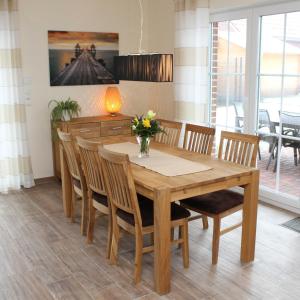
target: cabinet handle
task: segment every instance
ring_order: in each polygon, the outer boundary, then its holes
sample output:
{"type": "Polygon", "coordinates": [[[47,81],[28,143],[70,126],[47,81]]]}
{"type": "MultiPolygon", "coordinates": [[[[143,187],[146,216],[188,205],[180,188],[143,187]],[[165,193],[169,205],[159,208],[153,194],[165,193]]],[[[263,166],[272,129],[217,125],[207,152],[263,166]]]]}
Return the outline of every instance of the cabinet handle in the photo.
{"type": "Polygon", "coordinates": [[[80,133],[89,132],[92,130],[88,129],[80,129],[79,131],[80,133]]]}
{"type": "Polygon", "coordinates": [[[122,126],[117,126],[119,127],[113,127],[112,130],[115,130],[122,129],[122,126]]]}

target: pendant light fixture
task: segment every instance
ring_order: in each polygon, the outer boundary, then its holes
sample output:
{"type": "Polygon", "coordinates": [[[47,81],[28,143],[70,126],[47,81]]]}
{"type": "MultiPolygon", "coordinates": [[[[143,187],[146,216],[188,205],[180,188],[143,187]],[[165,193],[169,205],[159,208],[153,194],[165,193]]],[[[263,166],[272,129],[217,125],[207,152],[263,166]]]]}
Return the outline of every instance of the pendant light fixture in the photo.
{"type": "Polygon", "coordinates": [[[137,54],[131,54],[124,56],[117,56],[114,58],[115,74],[116,78],[120,80],[138,81],[161,82],[173,82],[173,54],[145,53],[142,50],[143,28],[144,19],[143,18],[143,11],[142,0],[139,0],[140,12],[141,18],[140,33],[139,50],[137,54]]]}

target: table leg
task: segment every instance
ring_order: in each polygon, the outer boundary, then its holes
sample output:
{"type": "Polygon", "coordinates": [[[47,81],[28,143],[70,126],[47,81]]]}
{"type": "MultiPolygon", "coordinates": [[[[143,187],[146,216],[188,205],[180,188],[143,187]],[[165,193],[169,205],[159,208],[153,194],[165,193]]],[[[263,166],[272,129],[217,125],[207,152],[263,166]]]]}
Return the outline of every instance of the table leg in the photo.
{"type": "Polygon", "coordinates": [[[156,292],[162,295],[170,292],[170,249],[171,245],[170,241],[171,237],[170,222],[170,189],[158,189],[155,191],[154,208],[154,276],[155,288],[156,292]]]}
{"type": "Polygon", "coordinates": [[[61,171],[62,191],[63,205],[64,209],[64,213],[66,217],[71,217],[71,213],[72,193],[72,187],[71,176],[69,172],[65,155],[63,148],[64,147],[60,144],[59,148],[60,158],[61,171]]]}
{"type": "Polygon", "coordinates": [[[259,171],[255,170],[252,174],[252,178],[251,183],[247,184],[244,191],[243,217],[242,233],[241,252],[241,261],[246,263],[254,260],[255,254],[256,231],[257,215],[258,200],[259,178],[259,171]]]}

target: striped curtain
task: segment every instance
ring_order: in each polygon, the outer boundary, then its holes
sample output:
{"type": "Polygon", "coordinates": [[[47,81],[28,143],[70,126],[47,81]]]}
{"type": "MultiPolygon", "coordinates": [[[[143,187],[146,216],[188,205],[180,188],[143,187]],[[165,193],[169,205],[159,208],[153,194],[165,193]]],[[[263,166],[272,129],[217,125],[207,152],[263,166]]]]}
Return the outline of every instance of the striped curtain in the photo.
{"type": "Polygon", "coordinates": [[[175,40],[174,63],[174,76],[176,120],[186,121],[196,123],[204,123],[208,121],[208,55],[209,33],[209,15],[208,0],[175,0],[175,40]]]}
{"type": "Polygon", "coordinates": [[[18,6],[16,0],[0,0],[0,192],[6,192],[12,189],[18,189],[22,186],[26,187],[30,187],[34,185],[27,137],[26,132],[26,116],[24,98],[22,95],[22,86],[23,82],[22,77],[20,40],[18,24],[18,6]]]}

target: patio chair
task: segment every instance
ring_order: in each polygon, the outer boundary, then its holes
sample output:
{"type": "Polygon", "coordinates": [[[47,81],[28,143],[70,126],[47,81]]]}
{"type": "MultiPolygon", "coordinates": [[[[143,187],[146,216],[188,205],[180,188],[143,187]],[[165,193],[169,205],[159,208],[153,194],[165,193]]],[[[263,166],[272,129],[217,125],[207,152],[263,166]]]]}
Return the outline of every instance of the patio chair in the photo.
{"type": "MultiPolygon", "coordinates": [[[[282,136],[299,137],[300,139],[300,114],[289,112],[279,112],[282,124],[282,136]]],[[[289,138],[282,138],[282,146],[286,148],[293,148],[294,152],[294,163],[296,167],[298,164],[298,152],[300,157],[300,141],[288,139],[289,138]]],[[[275,172],[277,168],[278,158],[278,139],[272,150],[269,159],[267,166],[267,170],[271,162],[273,153],[275,152],[275,163],[273,171],[275,172]]]]}
{"type": "MultiPolygon", "coordinates": [[[[274,159],[274,151],[272,151],[277,142],[278,137],[273,135],[276,134],[276,127],[274,123],[270,120],[270,118],[268,110],[264,109],[259,109],[258,116],[259,123],[258,128],[258,135],[260,138],[260,140],[269,143],[269,151],[273,156],[274,159]]],[[[259,158],[261,161],[261,156],[260,149],[259,147],[258,156],[259,154],[259,158]]]]}
{"type": "Polygon", "coordinates": [[[242,131],[244,123],[243,103],[237,102],[238,103],[234,103],[235,117],[235,122],[236,132],[242,133],[242,131]]]}

